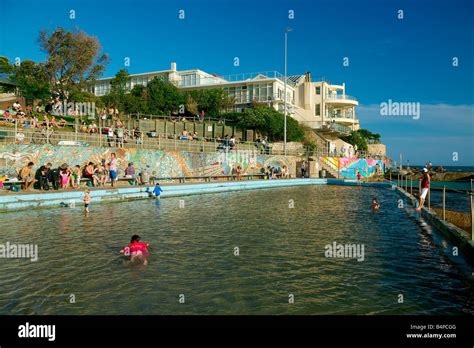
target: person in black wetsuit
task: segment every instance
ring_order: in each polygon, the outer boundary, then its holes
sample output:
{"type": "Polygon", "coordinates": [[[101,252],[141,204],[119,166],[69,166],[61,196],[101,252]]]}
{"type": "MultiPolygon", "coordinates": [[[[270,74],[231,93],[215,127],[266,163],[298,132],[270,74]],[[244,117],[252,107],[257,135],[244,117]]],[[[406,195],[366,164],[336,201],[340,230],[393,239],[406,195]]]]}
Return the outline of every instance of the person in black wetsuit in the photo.
{"type": "Polygon", "coordinates": [[[36,181],[34,185],[37,189],[49,190],[49,188],[48,179],[51,166],[51,162],[47,164],[42,166],[36,171],[35,176],[36,181]]]}

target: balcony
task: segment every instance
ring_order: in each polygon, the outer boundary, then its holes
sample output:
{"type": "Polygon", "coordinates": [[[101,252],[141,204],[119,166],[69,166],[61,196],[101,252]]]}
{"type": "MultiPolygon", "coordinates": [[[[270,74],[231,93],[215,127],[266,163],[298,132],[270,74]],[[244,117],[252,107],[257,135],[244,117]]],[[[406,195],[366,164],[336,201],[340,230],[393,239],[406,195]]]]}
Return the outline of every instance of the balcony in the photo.
{"type": "Polygon", "coordinates": [[[348,95],[330,94],[325,99],[327,103],[337,104],[350,105],[359,105],[358,100],[354,97],[348,95]]]}
{"type": "MultiPolygon", "coordinates": [[[[262,95],[256,96],[249,93],[243,92],[239,92],[241,93],[229,94],[229,97],[235,98],[235,104],[248,104],[253,102],[262,103],[273,103],[275,102],[284,104],[284,100],[282,95],[275,94],[271,95],[262,95]]],[[[287,100],[287,104],[292,105],[294,104],[294,100],[287,100]]]]}
{"type": "Polygon", "coordinates": [[[300,121],[300,123],[314,129],[318,130],[320,133],[335,136],[346,136],[350,134],[352,129],[349,127],[336,123],[324,123],[320,121],[300,121]]]}
{"type": "Polygon", "coordinates": [[[351,108],[352,109],[340,110],[328,110],[326,114],[325,120],[329,122],[335,122],[343,125],[352,127],[352,126],[360,124],[358,119],[355,115],[353,109],[351,108]]]}

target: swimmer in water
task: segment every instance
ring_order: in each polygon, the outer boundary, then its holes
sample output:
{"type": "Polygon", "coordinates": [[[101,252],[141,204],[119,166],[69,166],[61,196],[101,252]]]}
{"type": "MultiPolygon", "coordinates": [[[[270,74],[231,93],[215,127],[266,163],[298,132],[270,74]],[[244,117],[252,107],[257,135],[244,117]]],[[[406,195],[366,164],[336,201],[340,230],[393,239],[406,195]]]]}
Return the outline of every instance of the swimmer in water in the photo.
{"type": "Polygon", "coordinates": [[[131,241],[129,245],[121,250],[120,252],[126,256],[130,256],[130,261],[135,262],[141,262],[145,265],[147,265],[148,250],[149,244],[140,242],[140,235],[134,235],[131,237],[131,241]]]}
{"type": "Polygon", "coordinates": [[[372,200],[371,206],[373,210],[378,211],[380,208],[380,204],[377,199],[377,198],[374,197],[372,200]]]}

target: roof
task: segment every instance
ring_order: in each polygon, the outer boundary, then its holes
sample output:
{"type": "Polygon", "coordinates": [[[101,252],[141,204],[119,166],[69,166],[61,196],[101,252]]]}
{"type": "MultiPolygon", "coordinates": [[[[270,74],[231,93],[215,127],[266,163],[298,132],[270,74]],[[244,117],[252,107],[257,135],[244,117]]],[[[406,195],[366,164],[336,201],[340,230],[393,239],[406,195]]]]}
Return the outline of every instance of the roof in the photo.
{"type": "Polygon", "coordinates": [[[18,84],[14,82],[9,79],[10,75],[11,74],[4,73],[0,73],[0,85],[14,86],[18,86],[18,84]]]}
{"type": "Polygon", "coordinates": [[[302,81],[305,77],[305,74],[301,74],[303,75],[291,75],[287,77],[288,84],[289,83],[291,83],[295,85],[302,81]]]}

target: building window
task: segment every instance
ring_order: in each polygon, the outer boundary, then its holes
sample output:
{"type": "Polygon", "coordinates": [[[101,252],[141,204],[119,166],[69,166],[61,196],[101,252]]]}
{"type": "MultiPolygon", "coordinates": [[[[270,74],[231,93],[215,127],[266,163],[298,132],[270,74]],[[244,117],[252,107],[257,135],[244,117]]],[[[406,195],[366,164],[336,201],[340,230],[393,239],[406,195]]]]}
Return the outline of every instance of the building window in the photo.
{"type": "Polygon", "coordinates": [[[321,87],[320,86],[316,86],[315,89],[315,91],[316,95],[320,95],[321,93],[321,87]]]}
{"type": "Polygon", "coordinates": [[[319,103],[315,105],[315,116],[320,116],[320,105],[319,103]]]}

